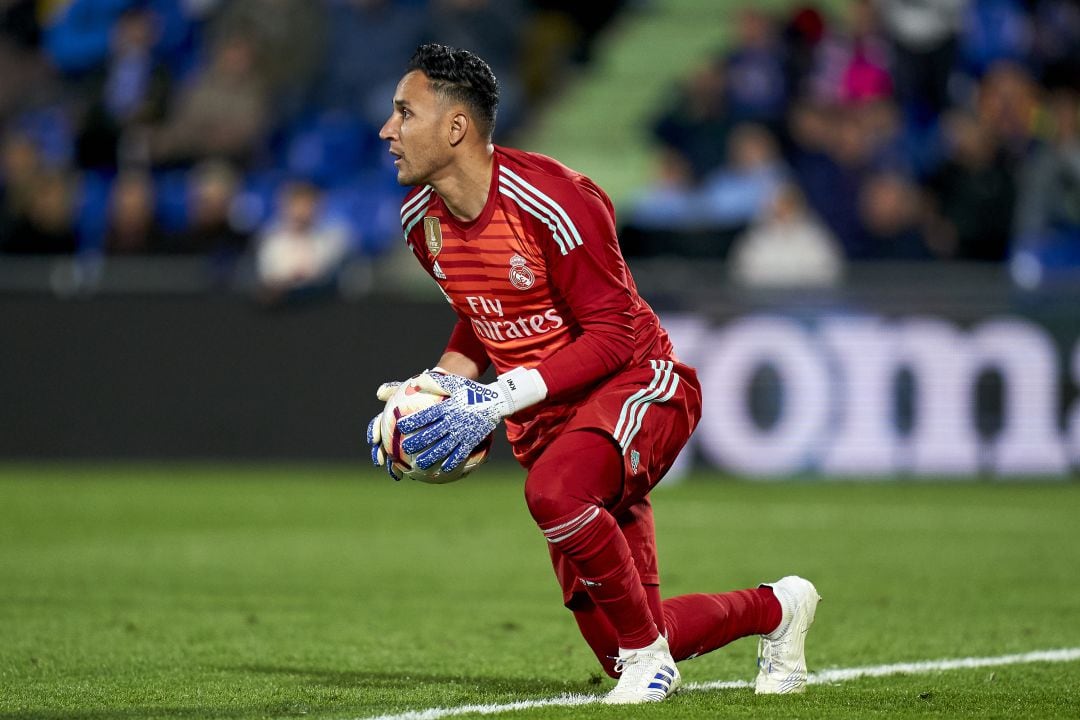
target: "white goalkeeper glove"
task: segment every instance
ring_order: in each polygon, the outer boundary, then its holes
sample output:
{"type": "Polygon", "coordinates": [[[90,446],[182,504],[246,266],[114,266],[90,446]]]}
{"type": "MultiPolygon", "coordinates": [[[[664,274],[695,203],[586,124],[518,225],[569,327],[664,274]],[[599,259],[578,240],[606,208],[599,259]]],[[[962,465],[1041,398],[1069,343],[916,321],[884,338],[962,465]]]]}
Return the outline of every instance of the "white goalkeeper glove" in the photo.
{"type": "MultiPolygon", "coordinates": [[[[402,479],[393,471],[393,463],[386,455],[381,443],[381,427],[382,411],[369,422],[367,429],[367,443],[369,444],[372,462],[375,467],[385,467],[390,476],[396,481],[402,479]]],[[[381,384],[376,393],[377,399],[384,403],[390,399],[401,384],[400,380],[381,384]]]]}
{"type": "Polygon", "coordinates": [[[404,433],[410,435],[402,444],[404,451],[416,456],[416,465],[425,470],[441,460],[444,472],[452,471],[468,458],[474,448],[490,434],[502,419],[546,399],[547,387],[538,370],[519,367],[501,375],[493,383],[483,384],[458,375],[441,373],[435,370],[424,373],[417,380],[418,386],[425,391],[445,396],[446,400],[399,419],[396,426],[404,433]]]}

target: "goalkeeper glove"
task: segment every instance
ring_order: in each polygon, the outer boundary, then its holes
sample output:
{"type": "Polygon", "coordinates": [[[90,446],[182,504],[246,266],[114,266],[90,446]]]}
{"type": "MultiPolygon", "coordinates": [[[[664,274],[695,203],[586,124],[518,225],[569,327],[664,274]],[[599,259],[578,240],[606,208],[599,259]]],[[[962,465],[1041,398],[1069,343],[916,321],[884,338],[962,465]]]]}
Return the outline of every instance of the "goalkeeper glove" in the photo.
{"type": "Polygon", "coordinates": [[[416,455],[416,465],[425,470],[441,460],[444,472],[452,471],[468,458],[474,448],[490,434],[502,419],[546,399],[547,386],[538,370],[519,367],[501,375],[492,384],[483,384],[458,375],[427,372],[418,377],[418,385],[426,391],[445,396],[446,400],[400,419],[396,425],[403,433],[412,434],[401,444],[405,452],[416,455]]]}
{"type": "MultiPolygon", "coordinates": [[[[372,462],[375,467],[385,467],[390,476],[397,481],[402,478],[394,473],[392,460],[388,458],[381,444],[381,429],[382,411],[369,422],[367,430],[367,442],[370,448],[372,462]]],[[[379,400],[385,403],[391,398],[401,382],[393,381],[382,384],[378,389],[376,395],[379,400]]]]}

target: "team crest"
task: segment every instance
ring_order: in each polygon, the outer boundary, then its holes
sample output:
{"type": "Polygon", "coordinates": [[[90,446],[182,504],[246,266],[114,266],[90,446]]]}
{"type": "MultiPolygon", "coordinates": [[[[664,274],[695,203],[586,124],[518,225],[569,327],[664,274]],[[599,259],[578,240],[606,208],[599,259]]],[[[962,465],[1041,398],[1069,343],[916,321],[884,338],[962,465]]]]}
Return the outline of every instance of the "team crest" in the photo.
{"type": "Polygon", "coordinates": [[[632,474],[637,474],[640,464],[640,453],[636,450],[631,450],[630,456],[631,466],[631,470],[632,474]]]}
{"type": "Polygon", "coordinates": [[[510,260],[510,265],[509,278],[512,285],[519,290],[527,290],[531,288],[535,282],[535,274],[527,267],[525,258],[515,254],[510,260]]]}
{"type": "Polygon", "coordinates": [[[424,218],[424,231],[427,248],[433,257],[438,255],[443,245],[443,240],[440,222],[438,217],[428,216],[424,218]]]}

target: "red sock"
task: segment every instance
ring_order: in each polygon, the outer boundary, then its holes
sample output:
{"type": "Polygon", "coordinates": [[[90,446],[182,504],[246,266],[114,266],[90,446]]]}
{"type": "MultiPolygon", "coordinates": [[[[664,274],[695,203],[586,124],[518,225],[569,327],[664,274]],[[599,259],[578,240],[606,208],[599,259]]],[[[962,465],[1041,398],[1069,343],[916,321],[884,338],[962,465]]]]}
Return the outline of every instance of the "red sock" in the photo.
{"type": "Polygon", "coordinates": [[[663,603],[661,598],[659,585],[645,585],[644,589],[650,610],[655,623],[660,634],[667,635],[664,619],[663,603]]]}
{"type": "Polygon", "coordinates": [[[581,507],[579,511],[540,526],[549,542],[555,543],[574,567],[592,601],[601,609],[615,631],[619,648],[631,649],[644,647],[655,641],[659,633],[628,545],[613,516],[603,508],[594,505],[581,507]]]}
{"type": "MultiPolygon", "coordinates": [[[[775,629],[781,621],[781,607],[769,587],[718,594],[691,594],[670,599],[662,602],[667,631],[666,635],[674,658],[678,661],[707,653],[742,637],[768,633],[775,629]]],[[[581,632],[608,676],[617,677],[613,664],[619,649],[615,631],[605,614],[594,604],[587,600],[570,606],[581,632]]],[[[645,590],[651,601],[653,597],[659,598],[659,587],[646,585],[645,590]]]]}
{"type": "Polygon", "coordinates": [[[707,653],[742,637],[769,633],[779,625],[782,615],[780,604],[769,587],[715,594],[690,594],[669,599],[662,602],[668,641],[675,661],[707,653]]]}

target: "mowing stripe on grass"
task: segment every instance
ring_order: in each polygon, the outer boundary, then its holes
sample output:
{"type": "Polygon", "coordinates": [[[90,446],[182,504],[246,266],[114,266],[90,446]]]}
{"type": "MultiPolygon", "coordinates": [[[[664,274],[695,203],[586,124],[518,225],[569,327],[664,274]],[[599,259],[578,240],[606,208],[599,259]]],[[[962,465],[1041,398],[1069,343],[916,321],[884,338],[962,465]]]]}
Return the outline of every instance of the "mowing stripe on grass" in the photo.
{"type": "MultiPolygon", "coordinates": [[[[831,684],[867,677],[878,677],[903,674],[923,674],[941,671],[1036,663],[1068,662],[1080,660],[1080,648],[1067,648],[989,657],[973,657],[824,670],[809,675],[808,684],[831,684]]],[[[598,702],[602,695],[567,694],[557,697],[500,704],[470,705],[412,711],[398,714],[376,716],[364,720],[432,720],[473,713],[485,715],[550,706],[575,706],[598,702]]],[[[680,692],[753,687],[753,683],[743,680],[689,683],[682,686],[680,692]]]]}

